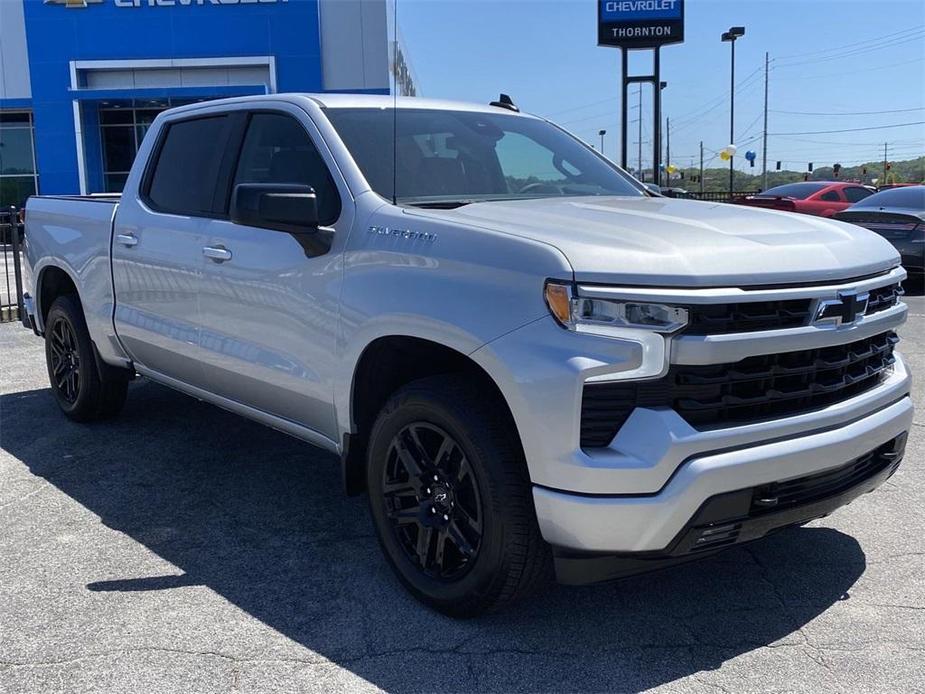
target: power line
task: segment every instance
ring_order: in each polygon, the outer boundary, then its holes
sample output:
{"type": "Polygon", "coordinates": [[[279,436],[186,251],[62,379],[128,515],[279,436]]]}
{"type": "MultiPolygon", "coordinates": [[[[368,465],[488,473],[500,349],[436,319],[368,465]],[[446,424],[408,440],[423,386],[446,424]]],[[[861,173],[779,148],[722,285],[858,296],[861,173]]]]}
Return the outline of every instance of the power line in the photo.
{"type": "Polygon", "coordinates": [[[589,103],[550,113],[545,115],[548,117],[559,115],[586,108],[618,100],[620,97],[615,95],[601,100],[589,103]]]}
{"type": "MultiPolygon", "coordinates": [[[[728,99],[728,94],[723,94],[689,110],[688,115],[679,119],[678,124],[680,125],[696,119],[712,111],[726,103],[728,99]],[[699,113],[705,109],[704,114],[699,113]]],[[[755,70],[745,77],[740,80],[736,86],[737,93],[758,83],[752,79],[761,73],[763,67],[759,66],[755,70]],[[750,80],[753,80],[751,84],[748,84],[750,80]]]]}
{"type": "Polygon", "coordinates": [[[876,111],[840,112],[806,112],[768,109],[773,113],[809,116],[846,116],[869,115],[874,115],[894,113],[901,113],[925,110],[925,107],[916,107],[905,109],[896,109],[876,111]]]}
{"type": "Polygon", "coordinates": [[[780,59],[785,60],[842,51],[863,45],[874,43],[882,42],[883,40],[918,32],[922,29],[917,26],[896,32],[842,45],[838,47],[822,49],[798,54],[794,54],[779,56],[780,59]]]}
{"type": "Polygon", "coordinates": [[[834,130],[812,131],[800,132],[778,133],[769,133],[769,136],[780,136],[803,135],[822,134],[865,131],[873,130],[877,130],[925,124],[925,121],[913,122],[878,126],[872,126],[856,128],[834,130]]]}
{"type": "Polygon", "coordinates": [[[889,44],[871,47],[854,51],[849,51],[844,53],[803,61],[783,63],[778,66],[786,68],[803,66],[805,65],[842,60],[860,55],[865,55],[875,52],[890,49],[913,42],[920,42],[925,35],[925,30],[920,34],[909,37],[899,41],[895,41],[889,44]]]}
{"type": "Polygon", "coordinates": [[[866,68],[848,70],[831,73],[788,76],[786,80],[823,79],[833,77],[843,77],[847,75],[853,76],[862,73],[897,67],[920,62],[925,58],[925,54],[912,59],[904,61],[866,68]]]}
{"type": "MultiPolygon", "coordinates": [[[[883,142],[865,142],[843,141],[822,141],[813,139],[780,135],[784,139],[815,144],[819,144],[831,146],[870,146],[875,147],[882,146],[883,142]]],[[[894,140],[891,145],[921,146],[922,141],[916,140],[911,140],[907,141],[901,140],[894,140]]]]}

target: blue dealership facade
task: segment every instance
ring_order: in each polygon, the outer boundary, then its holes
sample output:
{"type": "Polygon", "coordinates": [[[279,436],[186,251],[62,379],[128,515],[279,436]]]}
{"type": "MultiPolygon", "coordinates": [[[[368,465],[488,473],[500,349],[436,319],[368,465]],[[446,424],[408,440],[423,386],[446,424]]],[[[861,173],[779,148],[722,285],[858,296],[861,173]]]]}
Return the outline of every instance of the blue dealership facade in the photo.
{"type": "MultiPolygon", "coordinates": [[[[142,138],[155,115],[169,106],[221,97],[290,91],[388,93],[392,42],[387,0],[0,0],[0,205],[19,204],[26,195],[110,192],[120,190],[142,138]]],[[[406,77],[398,91],[413,94],[415,85],[406,77]]],[[[408,62],[399,52],[399,63],[408,62]]]]}

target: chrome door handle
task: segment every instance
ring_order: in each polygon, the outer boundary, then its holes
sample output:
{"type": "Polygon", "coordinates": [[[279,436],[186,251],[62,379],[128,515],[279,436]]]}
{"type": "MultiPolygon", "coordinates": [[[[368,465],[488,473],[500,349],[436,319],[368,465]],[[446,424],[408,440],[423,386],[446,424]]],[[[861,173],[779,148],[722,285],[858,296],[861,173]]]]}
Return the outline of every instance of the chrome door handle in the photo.
{"type": "Polygon", "coordinates": [[[211,247],[207,246],[202,249],[204,256],[211,259],[216,262],[219,263],[225,262],[232,259],[232,252],[222,246],[217,246],[211,247]]]}
{"type": "Polygon", "coordinates": [[[121,244],[127,247],[131,247],[136,246],[139,242],[138,238],[134,234],[130,233],[125,233],[121,234],[116,234],[116,241],[121,244]]]}

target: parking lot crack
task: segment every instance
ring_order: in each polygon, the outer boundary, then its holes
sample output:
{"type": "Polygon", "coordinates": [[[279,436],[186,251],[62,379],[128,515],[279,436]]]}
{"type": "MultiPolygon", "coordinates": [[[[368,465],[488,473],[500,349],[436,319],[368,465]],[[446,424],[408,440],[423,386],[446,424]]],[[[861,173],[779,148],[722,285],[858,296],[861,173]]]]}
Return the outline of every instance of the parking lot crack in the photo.
{"type": "Polygon", "coordinates": [[[38,494],[49,486],[47,481],[41,480],[36,487],[25,494],[0,506],[0,512],[8,508],[21,503],[26,500],[38,494]]]}
{"type": "Polygon", "coordinates": [[[53,667],[72,664],[95,659],[130,655],[140,653],[158,653],[220,659],[237,664],[293,663],[308,665],[318,665],[327,661],[321,657],[313,659],[307,658],[257,658],[237,657],[224,652],[208,650],[181,649],[153,646],[108,650],[76,655],[72,657],[38,660],[0,660],[0,667],[15,668],[40,667],[53,667]]]}

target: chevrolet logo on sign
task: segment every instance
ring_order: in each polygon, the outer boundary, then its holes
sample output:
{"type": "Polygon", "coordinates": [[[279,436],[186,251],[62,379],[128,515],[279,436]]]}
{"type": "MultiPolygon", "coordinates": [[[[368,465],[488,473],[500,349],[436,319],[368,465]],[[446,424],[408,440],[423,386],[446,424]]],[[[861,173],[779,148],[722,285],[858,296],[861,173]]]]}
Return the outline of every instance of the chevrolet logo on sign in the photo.
{"type": "Polygon", "coordinates": [[[866,313],[869,297],[867,292],[860,294],[854,290],[849,292],[839,292],[837,299],[821,301],[818,306],[814,319],[814,323],[831,322],[837,325],[850,325],[866,313]]]}
{"type": "Polygon", "coordinates": [[[101,4],[104,0],[44,0],[44,4],[59,4],[64,5],[68,8],[85,8],[90,4],[101,4]]]}

